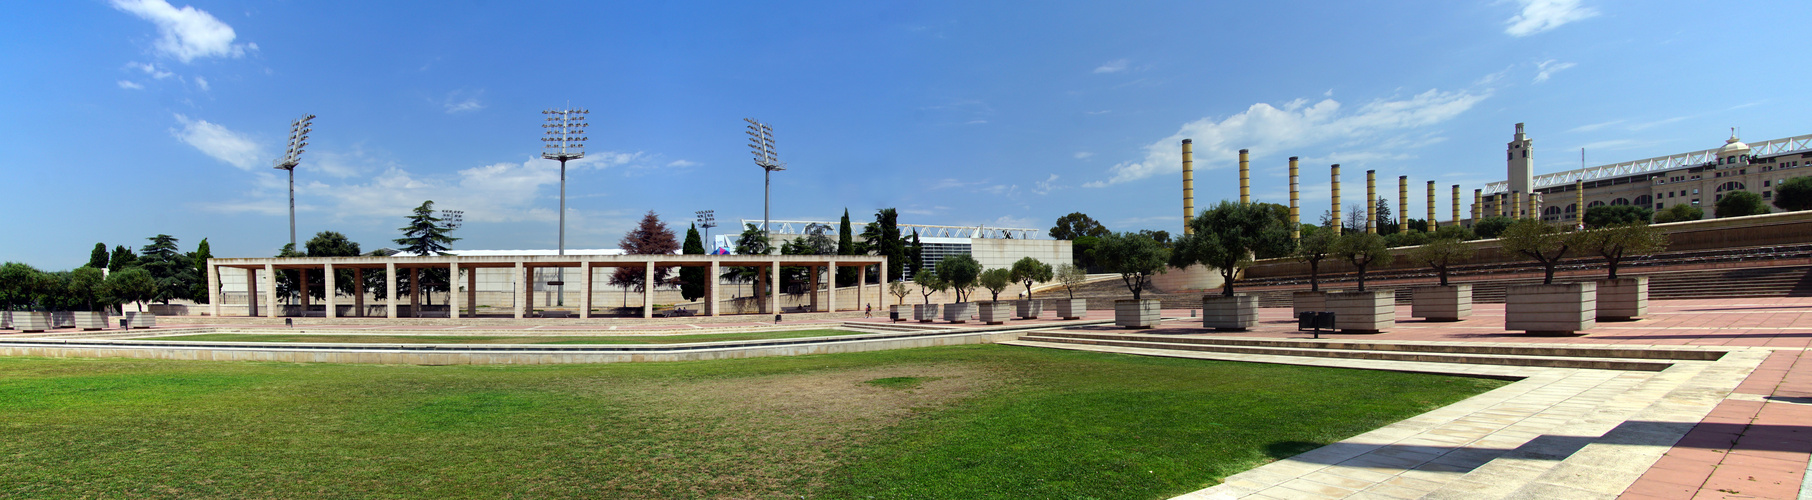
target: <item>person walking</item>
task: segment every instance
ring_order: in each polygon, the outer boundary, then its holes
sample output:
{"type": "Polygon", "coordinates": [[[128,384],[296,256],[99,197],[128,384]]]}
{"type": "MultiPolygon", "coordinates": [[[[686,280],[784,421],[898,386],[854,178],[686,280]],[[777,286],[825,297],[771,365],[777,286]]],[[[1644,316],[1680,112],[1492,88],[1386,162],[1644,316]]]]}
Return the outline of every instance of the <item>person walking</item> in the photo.
{"type": "Polygon", "coordinates": [[[872,303],[866,304],[865,313],[865,318],[872,318],[872,303]]]}

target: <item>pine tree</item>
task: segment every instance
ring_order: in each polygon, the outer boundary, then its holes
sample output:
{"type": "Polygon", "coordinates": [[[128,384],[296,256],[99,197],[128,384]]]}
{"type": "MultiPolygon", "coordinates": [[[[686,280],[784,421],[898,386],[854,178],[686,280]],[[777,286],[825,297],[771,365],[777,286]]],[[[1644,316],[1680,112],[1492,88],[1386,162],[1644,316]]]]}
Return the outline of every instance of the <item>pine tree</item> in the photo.
{"type": "Polygon", "coordinates": [[[170,300],[187,298],[197,275],[194,271],[194,266],[177,248],[178,239],[168,235],[160,234],[146,239],[152,242],[141,249],[140,266],[148,271],[156,284],[156,288],[149,300],[168,304],[170,300]]]}
{"type": "Polygon", "coordinates": [[[86,266],[100,269],[107,268],[109,253],[104,243],[97,243],[91,253],[90,260],[86,266]]]}
{"type": "Polygon", "coordinates": [[[208,240],[204,238],[197,246],[196,250],[188,254],[189,261],[195,266],[196,275],[200,277],[191,287],[190,298],[198,304],[208,304],[210,299],[210,293],[207,288],[209,280],[207,274],[207,261],[213,258],[208,240]]]}
{"type": "MultiPolygon", "coordinates": [[[[705,296],[707,275],[709,271],[709,267],[682,267],[680,271],[680,283],[682,296],[688,301],[697,300],[705,296]]],[[[706,253],[701,236],[695,224],[689,227],[682,252],[688,255],[702,255],[706,253]]]]}
{"type": "Polygon", "coordinates": [[[413,214],[407,217],[410,221],[408,225],[398,229],[405,236],[392,241],[403,246],[403,250],[419,256],[442,255],[449,255],[450,243],[461,239],[447,236],[451,229],[441,224],[442,220],[434,216],[433,200],[428,200],[413,210],[413,214]]]}
{"type": "Polygon", "coordinates": [[[110,273],[117,272],[130,267],[134,267],[138,265],[138,260],[135,254],[129,248],[120,245],[115,247],[108,261],[107,268],[110,273]]]}
{"type": "Polygon", "coordinates": [[[896,278],[902,274],[905,258],[905,246],[902,242],[897,220],[897,212],[894,208],[879,209],[876,214],[876,223],[878,231],[878,243],[870,242],[871,247],[877,255],[888,257],[887,276],[896,278]]]}
{"type": "MultiPolygon", "coordinates": [[[[628,232],[619,242],[619,248],[631,255],[666,255],[673,254],[681,249],[680,245],[672,231],[668,229],[655,212],[648,211],[635,229],[628,232]]],[[[646,291],[645,268],[619,267],[614,270],[609,284],[639,291],[646,291]]],[[[655,268],[655,285],[668,282],[673,268],[655,268]]]]}
{"type": "MultiPolygon", "coordinates": [[[[839,235],[837,250],[837,255],[858,255],[857,249],[853,239],[852,229],[848,209],[846,208],[840,222],[839,235]]],[[[856,284],[858,268],[846,267],[837,270],[836,279],[838,286],[851,286],[856,284]]]]}

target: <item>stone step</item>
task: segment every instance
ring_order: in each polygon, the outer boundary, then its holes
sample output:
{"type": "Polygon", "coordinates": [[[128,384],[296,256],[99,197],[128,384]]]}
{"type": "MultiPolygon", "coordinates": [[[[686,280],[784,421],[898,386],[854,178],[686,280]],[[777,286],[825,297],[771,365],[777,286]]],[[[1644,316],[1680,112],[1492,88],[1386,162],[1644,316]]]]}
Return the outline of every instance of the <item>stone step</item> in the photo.
{"type": "Polygon", "coordinates": [[[1105,340],[1126,340],[1163,343],[1194,344],[1313,349],[1341,349],[1371,351],[1390,351],[1424,353],[1475,354],[1529,356],[1546,356],[1714,361],[1723,356],[1725,351],[1692,349],[1608,347],[1579,347],[1555,345],[1540,345],[1536,346],[1451,343],[1379,342],[1321,340],[1198,337],[1058,332],[1039,332],[1034,335],[1042,337],[1105,340]]]}
{"type": "Polygon", "coordinates": [[[1299,347],[1272,347],[1131,340],[1087,339],[1037,335],[1027,335],[1020,338],[1021,342],[1040,342],[1054,344],[1070,344],[1221,353],[1392,361],[1562,368],[1597,369],[1635,371],[1662,371],[1673,364],[1665,361],[1650,361],[1615,358],[1445,353],[1299,347]]]}

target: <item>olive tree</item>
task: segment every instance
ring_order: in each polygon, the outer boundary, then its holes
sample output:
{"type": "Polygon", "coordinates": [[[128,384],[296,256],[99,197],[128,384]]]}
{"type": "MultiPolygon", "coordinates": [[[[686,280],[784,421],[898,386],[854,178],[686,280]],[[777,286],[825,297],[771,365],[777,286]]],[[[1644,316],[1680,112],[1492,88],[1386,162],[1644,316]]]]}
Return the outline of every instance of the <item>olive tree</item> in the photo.
{"type": "Polygon", "coordinates": [[[1042,262],[1032,257],[1024,257],[1014,263],[1011,269],[1011,281],[1023,284],[1026,288],[1026,299],[1032,299],[1032,284],[1050,281],[1053,277],[1053,268],[1049,265],[1042,262]]]}
{"type": "Polygon", "coordinates": [[[1449,270],[1453,264],[1467,260],[1473,255],[1474,249],[1457,239],[1453,238],[1437,238],[1410,250],[1409,255],[1412,260],[1426,264],[1438,274],[1440,286],[1448,286],[1449,270]]]}
{"type": "Polygon", "coordinates": [[[1054,271],[1053,278],[1064,288],[1070,299],[1074,299],[1074,289],[1086,281],[1087,277],[1085,272],[1082,268],[1075,265],[1066,263],[1056,267],[1054,271]]]}
{"type": "Polygon", "coordinates": [[[969,291],[973,289],[981,272],[981,264],[971,256],[964,253],[947,257],[938,262],[936,266],[936,272],[940,280],[948,284],[957,293],[957,303],[967,302],[969,297],[969,291]]]}
{"type": "Polygon", "coordinates": [[[978,278],[978,284],[991,292],[991,300],[998,301],[998,296],[1000,292],[1014,283],[1011,270],[1003,268],[996,268],[987,270],[981,273],[978,278]]]}
{"type": "Polygon", "coordinates": [[[1292,258],[1300,262],[1308,264],[1310,268],[1310,275],[1311,291],[1319,291],[1319,263],[1323,260],[1332,255],[1339,238],[1332,230],[1318,227],[1313,230],[1302,233],[1292,258]]]}
{"type": "Polygon", "coordinates": [[[1669,243],[1668,237],[1659,230],[1646,223],[1637,223],[1618,224],[1586,231],[1581,237],[1581,250],[1598,254],[1606,260],[1609,279],[1616,279],[1619,264],[1627,258],[1653,254],[1664,250],[1669,243]]]}
{"type": "Polygon", "coordinates": [[[1365,277],[1368,267],[1380,261],[1389,259],[1391,255],[1385,244],[1384,238],[1374,233],[1364,232],[1354,232],[1341,235],[1336,245],[1334,252],[1357,268],[1357,291],[1365,292],[1365,277]]]}
{"type": "Polygon", "coordinates": [[[1223,277],[1222,296],[1234,296],[1233,285],[1239,270],[1250,265],[1254,254],[1280,255],[1289,253],[1292,243],[1287,226],[1279,222],[1266,207],[1256,204],[1245,204],[1223,200],[1214,207],[1204,211],[1189,223],[1193,233],[1179,238],[1167,261],[1172,267],[1185,268],[1199,263],[1216,269],[1223,277]]]}
{"type": "Polygon", "coordinates": [[[1100,238],[1099,243],[1090,252],[1094,260],[1108,271],[1119,274],[1135,300],[1141,299],[1141,292],[1152,276],[1166,272],[1170,250],[1148,236],[1130,232],[1108,234],[1100,238]]]}
{"type": "Polygon", "coordinates": [[[1544,284],[1552,284],[1555,267],[1570,252],[1580,248],[1585,236],[1584,232],[1568,232],[1560,226],[1533,219],[1522,219],[1506,228],[1500,237],[1501,247],[1505,252],[1522,255],[1541,264],[1544,269],[1544,284]]]}
{"type": "Polygon", "coordinates": [[[925,304],[930,305],[929,297],[934,294],[941,292],[947,289],[949,285],[932,272],[919,272],[914,275],[913,282],[918,285],[924,298],[925,304]]]}
{"type": "Polygon", "coordinates": [[[908,295],[910,291],[904,281],[894,281],[889,284],[888,289],[889,294],[896,296],[896,305],[903,304],[904,297],[908,295]]]}

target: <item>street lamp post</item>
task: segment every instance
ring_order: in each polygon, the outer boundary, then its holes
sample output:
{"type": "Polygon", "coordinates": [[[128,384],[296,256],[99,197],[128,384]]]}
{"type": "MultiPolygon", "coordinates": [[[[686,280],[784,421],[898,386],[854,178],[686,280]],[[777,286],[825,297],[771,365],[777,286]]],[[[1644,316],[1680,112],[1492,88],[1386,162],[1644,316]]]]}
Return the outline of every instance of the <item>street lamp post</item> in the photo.
{"type": "Polygon", "coordinates": [[[317,116],[309,114],[292,122],[285,155],[276,161],[274,169],[284,170],[288,171],[289,193],[289,227],[290,245],[293,250],[300,251],[296,246],[294,179],[294,168],[299,165],[300,156],[307,144],[308,135],[311,131],[312,120],[317,116]]]}
{"type": "MultiPolygon", "coordinates": [[[[588,124],[584,120],[589,110],[567,108],[543,110],[546,122],[541,126],[545,129],[543,159],[557,160],[560,164],[560,190],[558,255],[564,256],[564,230],[566,183],[566,172],[565,165],[567,161],[584,157],[583,144],[588,138],[583,135],[588,124]]],[[[563,306],[564,293],[563,268],[557,267],[557,276],[555,281],[557,288],[556,305],[563,306]]]]}
{"type": "Polygon", "coordinates": [[[769,216],[771,181],[771,172],[785,170],[785,164],[779,161],[775,148],[775,143],[771,126],[750,118],[743,118],[749,124],[746,132],[751,136],[750,145],[752,149],[753,158],[757,165],[764,168],[764,215],[762,231],[765,245],[771,246],[772,242],[769,233],[769,216]]]}

